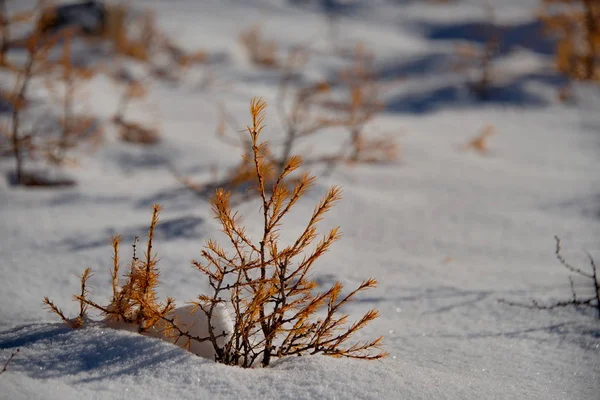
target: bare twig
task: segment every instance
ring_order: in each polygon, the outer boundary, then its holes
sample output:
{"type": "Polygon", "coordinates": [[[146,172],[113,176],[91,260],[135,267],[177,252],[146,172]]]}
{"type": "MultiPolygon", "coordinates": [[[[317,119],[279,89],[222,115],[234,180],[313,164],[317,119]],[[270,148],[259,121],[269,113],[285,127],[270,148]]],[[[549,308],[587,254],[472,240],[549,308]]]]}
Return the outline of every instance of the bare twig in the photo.
{"type": "Polygon", "coordinates": [[[8,370],[8,367],[11,362],[14,358],[20,351],[20,349],[16,349],[10,356],[6,362],[5,362],[3,367],[1,371],[0,369],[0,375],[4,373],[8,370]]]}

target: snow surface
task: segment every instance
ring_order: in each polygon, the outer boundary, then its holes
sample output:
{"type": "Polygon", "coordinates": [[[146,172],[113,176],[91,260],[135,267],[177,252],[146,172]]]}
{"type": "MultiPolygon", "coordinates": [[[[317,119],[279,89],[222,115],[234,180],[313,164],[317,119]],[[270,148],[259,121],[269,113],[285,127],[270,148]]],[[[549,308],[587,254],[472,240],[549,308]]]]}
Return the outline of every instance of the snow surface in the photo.
{"type": "MultiPolygon", "coordinates": [[[[70,296],[78,290],[78,275],[88,266],[97,271],[92,280],[94,299],[109,299],[110,235],[121,233],[125,242],[146,231],[153,202],[165,206],[154,244],[161,259],[161,297],[174,296],[180,305],[208,289],[205,280],[190,266],[207,238],[222,239],[207,202],[179,186],[169,169],[171,165],[200,182],[209,180],[214,164],[222,170],[237,163],[240,155],[213,135],[219,119],[215,104],[222,102],[244,127],[250,98],[258,95],[273,103],[279,74],[250,65],[237,39],[241,30],[261,21],[265,34],[285,47],[308,42],[315,53],[305,70],[307,80],[328,77],[344,62],[331,52],[327,26],[319,2],[295,6],[285,0],[139,0],[131,4],[155,9],[161,28],[190,50],[203,49],[216,56],[214,64],[192,69],[181,83],[154,83],[148,104],[132,107],[132,116],[161,121],[163,143],[149,149],[121,143],[112,132],[97,153],[80,155],[80,167],[67,170],[80,185],[64,190],[21,189],[0,181],[0,361],[6,360],[16,348],[22,349],[0,378],[0,399],[207,398],[524,399],[599,399],[600,390],[600,326],[592,313],[568,309],[546,312],[510,307],[497,301],[503,298],[517,301],[566,299],[570,294],[567,271],[554,259],[554,234],[562,237],[564,254],[572,263],[587,267],[584,250],[599,259],[598,242],[600,235],[600,94],[597,87],[580,85],[575,103],[560,104],[555,93],[562,81],[552,70],[551,44],[537,36],[534,15],[538,0],[494,1],[496,20],[507,40],[496,63],[497,80],[489,102],[475,101],[465,88],[465,75],[452,70],[454,44],[478,42],[476,26],[486,20],[482,0],[465,0],[442,6],[416,1],[338,1],[340,44],[350,48],[359,39],[376,53],[376,67],[390,83],[386,89],[386,111],[372,124],[373,134],[393,134],[403,149],[399,164],[339,167],[328,177],[317,166],[318,184],[283,224],[282,240],[291,240],[329,184],[343,185],[345,198],[327,217],[322,227],[341,225],[344,236],[315,268],[314,277],[323,286],[339,280],[350,290],[370,275],[381,282],[378,288],[359,297],[344,310],[356,318],[373,306],[382,316],[357,335],[358,340],[384,335],[388,359],[370,362],[313,356],[278,360],[272,368],[244,370],[215,364],[160,340],[96,326],[72,332],[41,307],[42,296],[48,295],[70,316],[78,311],[70,296]],[[488,123],[498,132],[490,138],[491,153],[485,156],[460,149],[488,123]]],[[[89,89],[90,108],[106,119],[113,113],[118,95],[106,79],[96,78],[89,89]]],[[[336,150],[345,136],[344,132],[319,135],[317,149],[305,142],[303,152],[336,150]]],[[[257,201],[239,206],[250,233],[259,233],[261,215],[257,201]]],[[[272,106],[265,135],[275,138],[280,125],[272,106]]],[[[12,169],[12,160],[2,159],[2,174],[12,169]]],[[[579,292],[586,292],[586,281],[574,279],[579,292]]],[[[26,8],[27,0],[8,3],[26,8]]]]}
{"type": "MultiPolygon", "coordinates": [[[[204,312],[199,307],[192,305],[188,305],[183,307],[178,307],[166,317],[175,319],[179,326],[183,331],[195,337],[202,338],[206,338],[210,335],[208,319],[204,312]]],[[[231,312],[224,304],[221,303],[216,305],[212,315],[211,321],[215,335],[221,336],[216,339],[218,345],[222,348],[229,340],[233,331],[233,323],[230,316],[231,312]]],[[[214,360],[216,356],[212,342],[208,341],[191,341],[184,337],[173,337],[165,336],[164,331],[155,335],[161,337],[183,348],[188,349],[192,354],[212,360],[214,360]]]]}

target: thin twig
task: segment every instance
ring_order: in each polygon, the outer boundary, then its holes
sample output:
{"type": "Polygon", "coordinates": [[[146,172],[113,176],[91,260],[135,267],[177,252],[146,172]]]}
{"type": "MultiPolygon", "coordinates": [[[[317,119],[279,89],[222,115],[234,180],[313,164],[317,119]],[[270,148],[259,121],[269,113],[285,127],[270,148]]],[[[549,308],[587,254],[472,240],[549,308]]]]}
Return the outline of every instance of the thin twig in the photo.
{"type": "Polygon", "coordinates": [[[9,365],[13,359],[20,351],[20,349],[16,349],[10,356],[6,362],[5,363],[2,370],[0,371],[0,375],[7,371],[9,365]]]}

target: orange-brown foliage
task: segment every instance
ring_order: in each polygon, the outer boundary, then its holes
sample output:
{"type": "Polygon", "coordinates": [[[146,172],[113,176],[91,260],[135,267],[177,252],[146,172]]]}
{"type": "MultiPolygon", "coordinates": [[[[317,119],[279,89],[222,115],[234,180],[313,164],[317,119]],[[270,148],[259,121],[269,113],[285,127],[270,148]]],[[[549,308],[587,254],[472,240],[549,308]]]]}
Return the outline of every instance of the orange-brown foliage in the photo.
{"type": "Polygon", "coordinates": [[[545,25],[547,32],[558,38],[555,54],[555,61],[557,69],[569,77],[580,80],[591,80],[596,81],[600,80],[600,3],[596,0],[543,0],[543,7],[540,16],[545,25]]]}
{"type": "Polygon", "coordinates": [[[487,124],[489,125],[485,125],[479,134],[468,142],[465,146],[466,149],[471,149],[478,152],[482,154],[486,154],[489,150],[488,139],[497,132],[494,127],[495,126],[487,124]]]}
{"type": "Polygon", "coordinates": [[[247,128],[251,141],[250,161],[255,170],[255,187],[260,198],[262,211],[262,234],[256,239],[251,238],[241,224],[239,215],[230,206],[230,193],[220,188],[212,201],[212,208],[228,241],[229,252],[214,240],[209,240],[202,254],[204,261],[193,261],[194,267],[208,279],[211,293],[199,296],[193,303],[207,318],[209,335],[202,338],[193,336],[170,315],[176,305],[170,297],[163,303],[159,302],[156,295],[159,273],[156,256],[153,252],[153,238],[160,208],[155,205],[149,231],[147,247],[143,261],[137,258],[135,241],[133,257],[124,283],[120,284],[119,237],[113,239],[112,299],[106,307],[89,299],[86,283],[92,271],[87,269],[81,277],[81,291],[73,297],[80,305],[79,317],[70,320],[46,297],[43,303],[74,329],[80,327],[87,320],[87,306],[100,310],[114,326],[136,327],[141,334],[161,330],[166,338],[187,338],[188,343],[209,341],[213,345],[218,362],[245,367],[269,365],[273,357],[319,353],[338,357],[342,356],[363,359],[378,359],[388,355],[380,349],[382,337],[364,342],[351,342],[352,335],[379,316],[377,310],[370,310],[357,321],[348,325],[348,314],[340,314],[340,309],[358,293],[376,286],[375,279],[367,279],[351,292],[342,295],[343,287],[339,282],[319,292],[318,284],[311,278],[314,264],[341,235],[338,228],[332,229],[318,241],[317,225],[341,197],[341,189],[333,186],[315,207],[303,231],[293,243],[283,246],[278,239],[284,217],[313,184],[316,178],[304,173],[291,189],[283,183],[286,177],[298,169],[302,161],[298,156],[291,157],[281,173],[271,183],[266,180],[267,173],[271,168],[265,161],[268,145],[259,140],[264,126],[266,103],[254,98],[250,108],[253,123],[247,128]],[[234,331],[223,345],[223,333],[214,331],[212,321],[216,306],[221,303],[230,306],[234,321],[234,331]]]}
{"type": "Polygon", "coordinates": [[[265,40],[261,35],[260,25],[257,24],[244,31],[240,35],[240,41],[245,48],[252,63],[260,66],[269,67],[275,67],[279,65],[278,57],[277,53],[278,47],[276,42],[271,40],[265,40]]]}
{"type": "Polygon", "coordinates": [[[124,282],[120,283],[120,272],[121,268],[119,252],[120,242],[119,236],[115,236],[112,240],[113,256],[113,267],[111,273],[112,290],[113,294],[109,304],[105,306],[99,304],[89,298],[86,283],[92,272],[88,267],[81,276],[81,291],[73,297],[80,305],[79,315],[73,319],[68,319],[64,314],[48,297],[44,297],[44,304],[53,312],[60,316],[63,321],[73,328],[78,328],[84,325],[87,318],[88,305],[104,314],[108,323],[118,327],[134,327],[139,333],[145,333],[155,329],[157,324],[175,307],[174,299],[169,298],[163,303],[159,302],[156,294],[160,273],[157,267],[157,257],[153,250],[153,242],[155,229],[159,219],[160,206],[154,205],[152,218],[148,234],[148,239],[143,258],[137,258],[137,237],[133,245],[133,255],[124,282]]]}

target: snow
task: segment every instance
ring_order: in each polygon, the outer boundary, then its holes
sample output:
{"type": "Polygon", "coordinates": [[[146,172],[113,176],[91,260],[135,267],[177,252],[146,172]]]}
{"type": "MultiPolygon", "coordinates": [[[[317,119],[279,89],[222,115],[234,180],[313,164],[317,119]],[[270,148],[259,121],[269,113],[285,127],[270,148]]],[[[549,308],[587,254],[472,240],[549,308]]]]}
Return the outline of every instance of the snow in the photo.
{"type": "MultiPolygon", "coordinates": [[[[17,348],[22,349],[0,377],[0,399],[224,398],[507,399],[597,399],[600,392],[600,325],[591,312],[571,309],[537,311],[507,306],[497,300],[527,301],[533,298],[549,302],[570,297],[568,273],[554,258],[554,235],[561,236],[564,255],[574,264],[587,268],[585,250],[600,261],[600,158],[600,93],[597,86],[577,85],[575,103],[559,104],[555,92],[563,81],[554,74],[547,43],[530,35],[538,0],[494,2],[496,20],[512,38],[528,32],[527,44],[508,43],[495,66],[496,86],[489,102],[479,102],[466,91],[465,75],[451,69],[456,44],[472,41],[472,22],[486,22],[481,0],[465,0],[437,6],[420,1],[348,0],[339,21],[341,46],[351,48],[358,39],[377,54],[375,64],[388,80],[385,112],[373,122],[373,134],[392,134],[402,147],[398,164],[339,166],[328,177],[316,166],[317,184],[285,222],[281,240],[292,240],[321,196],[332,183],[344,187],[344,199],[327,216],[321,227],[340,225],[344,235],[315,267],[314,278],[324,287],[338,280],[349,290],[368,277],[379,279],[380,285],[343,309],[354,319],[376,307],[382,316],[357,335],[358,340],[383,336],[388,358],[375,362],[308,356],[277,360],[271,368],[246,370],[216,364],[162,340],[96,325],[73,332],[41,307],[42,296],[50,296],[68,316],[78,313],[71,295],[78,290],[78,274],[92,266],[92,297],[103,303],[110,295],[110,235],[123,234],[123,260],[129,258],[127,242],[146,232],[153,202],[164,206],[155,241],[161,272],[160,297],[173,296],[180,307],[208,290],[207,282],[189,263],[199,257],[205,239],[223,239],[206,200],[186,190],[174,179],[170,166],[200,182],[210,180],[213,165],[222,171],[238,162],[239,152],[216,138],[217,104],[223,102],[244,128],[250,97],[261,96],[274,105],[279,74],[250,65],[237,37],[241,31],[261,21],[264,35],[285,46],[308,42],[316,52],[305,69],[308,79],[328,78],[344,62],[332,54],[325,17],[315,3],[295,6],[285,0],[149,0],[130,3],[155,9],[160,27],[189,50],[203,49],[217,56],[213,65],[192,68],[181,83],[153,82],[148,102],[131,107],[132,117],[161,121],[162,143],[149,148],[120,143],[113,131],[96,153],[79,155],[79,167],[66,169],[79,185],[64,189],[22,189],[0,180],[0,363],[17,348]],[[483,155],[461,148],[488,123],[498,132],[489,139],[490,153],[483,155]]],[[[117,93],[104,77],[90,83],[89,108],[108,120],[116,107],[117,93]]],[[[301,152],[338,150],[345,134],[332,131],[299,146],[301,152]]],[[[255,200],[239,206],[250,234],[260,233],[259,203],[255,200]]],[[[266,135],[275,139],[280,126],[273,105],[268,111],[266,135]]],[[[11,159],[0,159],[1,174],[12,171],[11,159]]],[[[587,282],[574,278],[577,290],[585,293],[587,282]]],[[[25,0],[10,6],[27,7],[25,0]]]]}
{"type": "MultiPolygon", "coordinates": [[[[182,331],[194,337],[203,338],[207,338],[210,334],[208,320],[205,314],[198,306],[189,305],[175,309],[172,313],[167,315],[167,318],[175,320],[182,331]]],[[[218,303],[212,313],[211,321],[215,335],[219,335],[216,341],[220,348],[224,347],[229,340],[233,331],[233,323],[230,316],[231,312],[223,303],[218,303]]],[[[192,354],[212,360],[214,360],[216,356],[212,342],[208,341],[190,341],[184,337],[170,337],[163,332],[157,334],[157,337],[161,337],[183,348],[188,349],[192,354]]]]}

